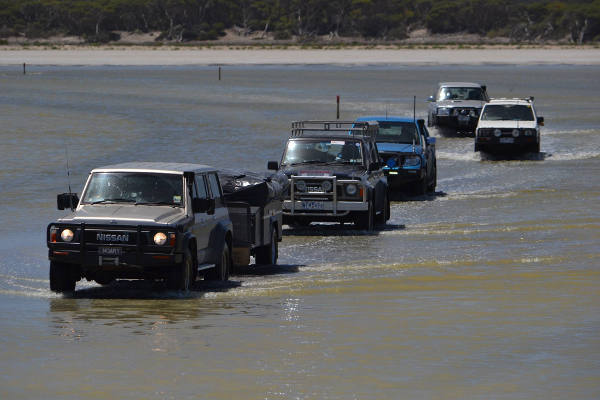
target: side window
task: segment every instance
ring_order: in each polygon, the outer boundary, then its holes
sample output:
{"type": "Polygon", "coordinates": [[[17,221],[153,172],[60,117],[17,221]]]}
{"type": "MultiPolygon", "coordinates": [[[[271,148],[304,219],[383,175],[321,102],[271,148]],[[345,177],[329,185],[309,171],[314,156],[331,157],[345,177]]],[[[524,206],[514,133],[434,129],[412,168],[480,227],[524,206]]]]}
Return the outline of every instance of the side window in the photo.
{"type": "Polygon", "coordinates": [[[211,197],[211,198],[220,199],[221,197],[221,188],[218,179],[217,175],[213,173],[212,173],[208,175],[208,178],[212,196],[211,197]]]}
{"type": "Polygon", "coordinates": [[[197,198],[208,198],[206,186],[205,177],[204,175],[196,175],[195,178],[195,182],[194,197],[197,198]]]}

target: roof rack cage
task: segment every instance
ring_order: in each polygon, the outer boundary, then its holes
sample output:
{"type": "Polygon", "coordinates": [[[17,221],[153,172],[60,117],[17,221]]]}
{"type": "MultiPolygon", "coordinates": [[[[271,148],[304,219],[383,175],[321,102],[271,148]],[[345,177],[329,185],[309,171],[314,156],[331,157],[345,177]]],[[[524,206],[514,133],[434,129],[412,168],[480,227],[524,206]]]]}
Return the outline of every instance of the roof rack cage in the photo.
{"type": "Polygon", "coordinates": [[[507,98],[501,97],[503,98],[492,98],[490,99],[491,101],[496,100],[501,100],[499,101],[506,100],[518,100],[530,102],[530,103],[534,101],[534,96],[530,96],[528,97],[521,97],[507,98]]]}
{"type": "Polygon", "coordinates": [[[377,135],[379,129],[379,125],[376,121],[358,122],[354,121],[326,120],[306,120],[304,121],[293,121],[291,131],[293,137],[304,136],[309,136],[312,134],[324,134],[322,133],[344,136],[362,136],[373,140],[377,135]]]}

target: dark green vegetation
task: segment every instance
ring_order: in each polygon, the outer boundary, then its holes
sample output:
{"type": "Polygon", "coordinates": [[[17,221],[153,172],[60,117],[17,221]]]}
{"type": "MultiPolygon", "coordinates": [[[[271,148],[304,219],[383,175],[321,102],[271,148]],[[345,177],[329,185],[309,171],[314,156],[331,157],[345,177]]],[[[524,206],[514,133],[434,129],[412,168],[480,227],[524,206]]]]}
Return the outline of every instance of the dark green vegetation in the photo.
{"type": "Polygon", "coordinates": [[[299,41],[313,41],[317,36],[328,35],[332,38],[345,37],[356,37],[365,39],[392,40],[404,39],[412,29],[426,28],[432,33],[473,33],[488,37],[508,37],[514,42],[541,42],[549,40],[566,40],[577,44],[600,40],[600,0],[541,1],[509,0],[189,0],[0,0],[0,38],[21,35],[31,38],[43,38],[58,34],[82,36],[91,42],[105,42],[119,39],[118,31],[140,32],[159,31],[163,33],[156,39],[181,41],[215,40],[224,35],[224,29],[233,28],[242,35],[260,31],[263,38],[268,34],[279,40],[295,39],[299,41]]]}

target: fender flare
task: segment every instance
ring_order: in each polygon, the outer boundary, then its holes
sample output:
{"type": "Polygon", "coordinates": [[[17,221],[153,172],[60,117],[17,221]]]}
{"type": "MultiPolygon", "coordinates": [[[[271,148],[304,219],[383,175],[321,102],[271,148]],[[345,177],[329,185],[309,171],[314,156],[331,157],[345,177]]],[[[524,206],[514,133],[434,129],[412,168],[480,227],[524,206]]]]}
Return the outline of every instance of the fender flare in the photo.
{"type": "Polygon", "coordinates": [[[233,230],[231,221],[220,221],[217,225],[212,231],[210,235],[209,242],[209,248],[211,252],[211,260],[216,263],[220,255],[223,250],[226,241],[229,241],[229,247],[230,253],[232,250],[233,230]]]}

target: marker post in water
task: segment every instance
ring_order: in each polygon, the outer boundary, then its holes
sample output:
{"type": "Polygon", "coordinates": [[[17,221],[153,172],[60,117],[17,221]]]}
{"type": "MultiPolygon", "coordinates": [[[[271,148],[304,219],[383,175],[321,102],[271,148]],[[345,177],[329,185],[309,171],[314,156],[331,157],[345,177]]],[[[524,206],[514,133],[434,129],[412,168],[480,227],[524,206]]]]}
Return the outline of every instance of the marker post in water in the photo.
{"type": "Polygon", "coordinates": [[[338,95],[337,94],[336,99],[337,106],[336,119],[338,119],[339,121],[340,115],[340,96],[338,95]]]}
{"type": "Polygon", "coordinates": [[[23,63],[23,73],[25,76],[26,72],[26,63],[23,63]]]}
{"type": "Polygon", "coordinates": [[[221,78],[221,66],[219,66],[218,69],[218,79],[220,82],[221,78]]]}

